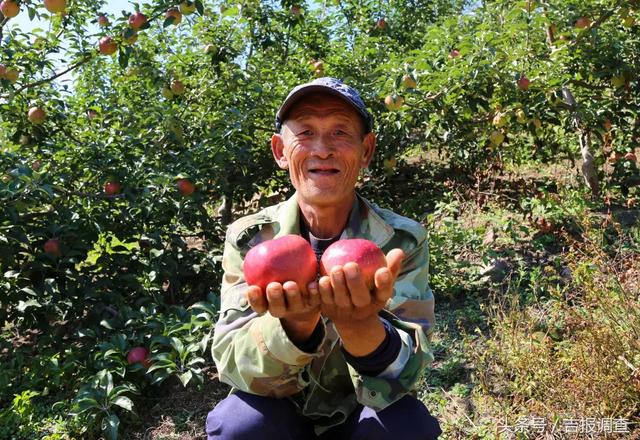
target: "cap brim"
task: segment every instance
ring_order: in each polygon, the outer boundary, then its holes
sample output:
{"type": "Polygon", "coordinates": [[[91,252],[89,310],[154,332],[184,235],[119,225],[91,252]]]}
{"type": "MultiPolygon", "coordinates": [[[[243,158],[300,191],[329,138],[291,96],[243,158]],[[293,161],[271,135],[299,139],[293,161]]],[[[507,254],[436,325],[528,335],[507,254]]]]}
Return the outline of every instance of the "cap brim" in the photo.
{"type": "Polygon", "coordinates": [[[284,121],[284,118],[292,107],[304,96],[316,92],[321,92],[338,97],[353,107],[359,115],[363,118],[367,131],[371,130],[369,119],[369,115],[362,112],[360,108],[348,98],[338,91],[328,86],[315,84],[310,84],[302,87],[287,97],[276,114],[276,119],[281,125],[284,121]]]}

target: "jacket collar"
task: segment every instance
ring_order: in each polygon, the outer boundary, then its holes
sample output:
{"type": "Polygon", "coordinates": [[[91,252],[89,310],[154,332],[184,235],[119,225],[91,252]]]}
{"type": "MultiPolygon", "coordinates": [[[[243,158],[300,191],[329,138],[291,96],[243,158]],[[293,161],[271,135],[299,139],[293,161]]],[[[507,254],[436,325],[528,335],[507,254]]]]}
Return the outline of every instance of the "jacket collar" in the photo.
{"type": "MultiPolygon", "coordinates": [[[[386,222],[378,212],[377,207],[361,196],[356,193],[356,197],[353,204],[347,224],[341,235],[340,239],[351,238],[365,238],[372,241],[381,248],[389,242],[395,233],[393,227],[386,222]]],[[[299,224],[300,218],[300,211],[297,199],[297,192],[286,201],[282,205],[277,215],[277,220],[279,227],[275,238],[290,234],[300,235],[300,230],[299,224]]]]}

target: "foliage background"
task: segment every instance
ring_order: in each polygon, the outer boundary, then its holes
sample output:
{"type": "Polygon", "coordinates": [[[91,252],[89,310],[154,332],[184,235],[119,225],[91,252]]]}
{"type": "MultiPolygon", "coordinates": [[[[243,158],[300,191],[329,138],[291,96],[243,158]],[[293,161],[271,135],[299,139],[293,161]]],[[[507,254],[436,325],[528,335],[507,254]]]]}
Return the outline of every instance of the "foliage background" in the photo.
{"type": "Polygon", "coordinates": [[[0,323],[4,323],[0,345],[0,436],[61,438],[130,435],[144,418],[144,399],[168,394],[178,386],[211,394],[212,370],[207,348],[218,303],[221,246],[227,221],[285,198],[290,190],[287,176],[276,170],[268,148],[276,108],[292,87],[322,75],[339,77],[360,90],[376,121],[379,148],[373,165],[362,177],[360,190],[373,200],[426,223],[432,235],[432,283],[440,298],[440,325],[434,341],[437,363],[428,375],[421,396],[439,414],[449,438],[495,438],[499,422],[535,413],[557,421],[565,416],[618,417],[638,421],[638,320],[636,271],[638,232],[635,204],[640,180],[635,156],[639,138],[640,7],[637,1],[607,0],[557,1],[335,1],[299,3],[291,1],[195,2],[196,11],[176,25],[163,17],[171,1],[121,4],[122,12],[108,12],[109,26],[97,27],[97,15],[114,7],[94,0],[68,1],[66,14],[49,14],[40,1],[22,0],[19,20],[40,19],[41,26],[24,30],[11,19],[1,21],[0,63],[19,72],[17,81],[0,78],[0,323]],[[150,18],[135,44],[125,44],[128,15],[138,8],[150,18]],[[126,354],[135,345],[149,348],[152,365],[127,364],[126,354]],[[114,36],[120,48],[114,56],[100,56],[96,43],[104,35],[114,36]],[[45,123],[34,126],[26,116],[34,105],[47,111],[45,123]],[[196,193],[183,197],[175,183],[185,177],[196,184],[196,193]],[[186,93],[172,96],[162,91],[179,79],[186,93]],[[102,189],[107,180],[120,183],[122,192],[110,196],[102,189]],[[60,256],[43,251],[48,239],[60,240],[60,256]],[[387,96],[404,101],[398,110],[389,110],[383,101],[387,96]],[[526,90],[517,83],[525,75],[531,82],[526,90]],[[587,28],[576,27],[583,16],[591,20],[587,28]]]}

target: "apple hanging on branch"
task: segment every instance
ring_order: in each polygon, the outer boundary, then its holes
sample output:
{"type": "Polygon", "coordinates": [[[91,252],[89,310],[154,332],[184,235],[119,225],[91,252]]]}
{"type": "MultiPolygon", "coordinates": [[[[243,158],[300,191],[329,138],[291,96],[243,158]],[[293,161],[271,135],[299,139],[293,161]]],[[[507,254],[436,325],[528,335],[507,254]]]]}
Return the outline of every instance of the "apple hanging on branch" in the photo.
{"type": "Polygon", "coordinates": [[[168,9],[165,14],[165,18],[164,25],[165,27],[171,25],[176,25],[176,26],[181,23],[182,19],[182,15],[178,8],[173,7],[173,8],[168,9]]]}
{"type": "Polygon", "coordinates": [[[19,72],[17,69],[11,68],[7,68],[5,73],[4,78],[8,80],[9,82],[14,83],[16,82],[19,76],[19,72]]]}
{"type": "Polygon", "coordinates": [[[518,78],[517,83],[517,87],[521,90],[525,91],[529,89],[530,84],[530,80],[523,74],[518,78]]]}
{"type": "Polygon", "coordinates": [[[29,109],[28,114],[28,120],[34,125],[39,125],[43,123],[45,121],[46,117],[46,111],[39,107],[33,107],[29,109]]]}
{"type": "Polygon", "coordinates": [[[138,11],[136,11],[136,12],[130,15],[128,19],[129,26],[133,29],[135,30],[139,30],[143,28],[147,23],[147,16],[142,13],[138,11]]]}
{"type": "Polygon", "coordinates": [[[183,197],[184,196],[189,196],[194,193],[195,189],[195,185],[188,179],[187,178],[183,178],[178,180],[176,184],[177,188],[183,197]]]}
{"type": "Polygon", "coordinates": [[[193,14],[196,10],[196,6],[195,2],[189,1],[184,1],[180,3],[179,8],[180,12],[185,15],[189,15],[193,14]]]}
{"type": "Polygon", "coordinates": [[[101,14],[98,18],[97,21],[99,26],[101,27],[105,27],[109,25],[110,23],[108,19],[105,15],[101,14]]]}
{"type": "Polygon", "coordinates": [[[60,13],[65,11],[66,7],[66,0],[44,0],[44,5],[47,10],[51,13],[60,13]]]}
{"type": "Polygon", "coordinates": [[[120,193],[121,189],[121,185],[118,182],[114,181],[107,181],[104,186],[104,191],[105,195],[110,196],[116,195],[120,193]]]}
{"type": "Polygon", "coordinates": [[[575,27],[579,29],[585,29],[590,27],[591,25],[591,19],[587,17],[583,16],[577,19],[575,23],[575,27]]]}
{"type": "Polygon", "coordinates": [[[404,98],[401,96],[397,95],[393,94],[395,95],[389,95],[385,97],[384,102],[388,110],[392,111],[396,111],[400,109],[404,103],[404,98]]]}
{"type": "Polygon", "coordinates": [[[99,52],[103,55],[111,55],[116,52],[118,48],[117,43],[113,39],[113,38],[109,36],[105,36],[100,39],[99,44],[99,52]]]}
{"type": "Polygon", "coordinates": [[[60,256],[61,254],[60,243],[59,239],[55,238],[53,238],[46,241],[43,246],[44,252],[48,254],[56,256],[60,256]]]}
{"type": "Polygon", "coordinates": [[[128,352],[127,357],[127,362],[129,365],[142,364],[146,368],[150,367],[149,355],[149,351],[144,347],[134,347],[128,352]]]}
{"type": "Polygon", "coordinates": [[[0,11],[4,17],[8,19],[14,17],[18,15],[20,11],[20,6],[15,2],[11,0],[5,0],[0,3],[0,11]]]}
{"type": "Polygon", "coordinates": [[[289,11],[291,15],[295,17],[299,17],[302,13],[302,8],[298,5],[292,5],[289,11]]]}
{"type": "Polygon", "coordinates": [[[413,76],[409,74],[405,74],[403,77],[402,82],[405,87],[409,89],[414,89],[417,87],[417,83],[413,76]]]}
{"type": "Polygon", "coordinates": [[[183,83],[179,80],[173,80],[170,86],[170,91],[171,91],[173,95],[180,95],[184,94],[185,90],[185,87],[183,83]]]}
{"type": "Polygon", "coordinates": [[[388,25],[388,24],[385,19],[386,18],[379,18],[376,22],[376,26],[375,24],[376,29],[380,30],[384,30],[387,29],[388,25]]]}

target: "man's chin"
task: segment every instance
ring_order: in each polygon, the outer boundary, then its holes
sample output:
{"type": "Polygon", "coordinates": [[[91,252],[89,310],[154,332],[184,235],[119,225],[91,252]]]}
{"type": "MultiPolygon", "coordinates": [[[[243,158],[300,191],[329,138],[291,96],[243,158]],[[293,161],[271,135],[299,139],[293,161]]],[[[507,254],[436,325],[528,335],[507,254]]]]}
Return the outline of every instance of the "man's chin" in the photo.
{"type": "MultiPolygon", "coordinates": [[[[325,188],[327,189],[313,188],[315,189],[298,191],[298,200],[310,205],[323,206],[331,205],[332,206],[338,205],[342,202],[347,202],[351,197],[350,193],[344,193],[344,191],[340,191],[335,188],[325,188]]],[[[355,189],[353,189],[354,193],[355,189]]]]}

